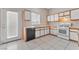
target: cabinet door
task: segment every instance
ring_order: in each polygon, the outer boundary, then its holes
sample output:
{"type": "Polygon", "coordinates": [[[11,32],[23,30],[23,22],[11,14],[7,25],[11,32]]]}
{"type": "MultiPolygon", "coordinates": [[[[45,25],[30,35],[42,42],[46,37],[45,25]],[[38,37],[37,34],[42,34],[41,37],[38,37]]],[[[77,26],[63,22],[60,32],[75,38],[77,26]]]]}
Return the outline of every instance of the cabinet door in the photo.
{"type": "Polygon", "coordinates": [[[43,29],[41,29],[41,36],[45,35],[45,30],[43,29]]]}
{"type": "Polygon", "coordinates": [[[52,29],[51,32],[51,34],[57,35],[58,34],[58,30],[54,29],[52,29]]]}
{"type": "Polygon", "coordinates": [[[64,14],[65,16],[70,15],[70,12],[68,11],[66,12],[64,12],[64,14]]]}
{"type": "Polygon", "coordinates": [[[59,34],[58,33],[58,30],[56,30],[58,29],[54,30],[55,35],[59,34]]]}
{"type": "Polygon", "coordinates": [[[70,19],[70,16],[63,16],[67,19],[70,19]]]}
{"type": "Polygon", "coordinates": [[[64,15],[64,13],[59,13],[59,15],[60,17],[64,15]]]}
{"type": "Polygon", "coordinates": [[[71,19],[79,19],[79,9],[71,11],[71,19]]]}
{"type": "Polygon", "coordinates": [[[52,30],[50,30],[51,34],[54,34],[54,30],[50,29],[52,30]]]}
{"type": "Polygon", "coordinates": [[[70,38],[71,40],[74,39],[74,35],[73,37],[74,33],[72,32],[70,32],[70,38]]]}
{"type": "Polygon", "coordinates": [[[45,34],[49,34],[49,29],[45,29],[45,34]]]}
{"type": "Polygon", "coordinates": [[[35,31],[35,35],[36,39],[38,37],[40,37],[40,31],[38,30],[35,31]]]}
{"type": "Polygon", "coordinates": [[[78,41],[78,33],[74,32],[70,32],[70,39],[76,41],[78,41]]]}

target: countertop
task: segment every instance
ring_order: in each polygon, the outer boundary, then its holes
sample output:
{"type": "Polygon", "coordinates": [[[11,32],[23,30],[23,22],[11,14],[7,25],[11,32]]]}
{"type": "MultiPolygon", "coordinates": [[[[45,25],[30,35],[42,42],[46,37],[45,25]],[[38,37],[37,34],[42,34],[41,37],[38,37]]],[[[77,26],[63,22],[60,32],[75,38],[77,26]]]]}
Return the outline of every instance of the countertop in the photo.
{"type": "MultiPolygon", "coordinates": [[[[49,27],[49,29],[58,29],[58,28],[54,26],[45,25],[43,26],[33,26],[23,27],[26,28],[40,28],[49,27]]],[[[69,27],[70,31],[78,31],[79,29],[79,27],[69,27]]]]}
{"type": "Polygon", "coordinates": [[[53,26],[49,26],[50,29],[59,29],[57,27],[53,26]]]}
{"type": "Polygon", "coordinates": [[[43,28],[48,27],[50,29],[58,29],[58,28],[54,26],[45,25],[43,26],[32,26],[24,27],[24,29],[29,28],[34,28],[38,29],[39,28],[43,28]]]}
{"type": "Polygon", "coordinates": [[[23,27],[26,28],[40,28],[49,27],[49,25],[44,25],[46,26],[33,26],[23,27]]]}
{"type": "Polygon", "coordinates": [[[69,27],[69,29],[75,30],[79,30],[79,27],[69,27]]]}
{"type": "Polygon", "coordinates": [[[79,33],[79,27],[69,27],[70,31],[79,33]]]}

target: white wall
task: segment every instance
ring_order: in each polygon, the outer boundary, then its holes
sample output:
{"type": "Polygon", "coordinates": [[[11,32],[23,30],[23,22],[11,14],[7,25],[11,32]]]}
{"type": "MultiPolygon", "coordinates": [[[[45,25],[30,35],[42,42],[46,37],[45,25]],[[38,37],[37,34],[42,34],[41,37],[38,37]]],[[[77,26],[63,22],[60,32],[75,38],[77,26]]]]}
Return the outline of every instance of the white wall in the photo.
{"type": "MultiPolygon", "coordinates": [[[[8,39],[7,41],[7,11],[11,11],[18,12],[19,16],[18,19],[19,17],[19,31],[18,29],[19,33],[19,37],[17,39],[20,39],[22,35],[22,11],[25,9],[13,8],[1,8],[0,11],[0,16],[1,14],[0,19],[1,23],[0,21],[1,25],[0,23],[1,27],[0,25],[1,29],[1,31],[0,35],[1,33],[0,37],[1,35],[0,43],[6,42],[9,41],[8,39]]],[[[46,16],[48,15],[48,11],[46,9],[32,8],[26,8],[26,10],[30,10],[30,11],[38,13],[42,16],[43,16],[45,17],[41,17],[41,25],[47,25],[47,20],[46,16]]],[[[27,26],[31,23],[27,21],[27,23],[26,21],[27,26]]],[[[13,40],[15,39],[16,40],[16,38],[14,38],[10,40],[13,40]]]]}
{"type": "Polygon", "coordinates": [[[1,8],[0,10],[0,43],[1,41],[1,8]]]}
{"type": "Polygon", "coordinates": [[[47,9],[41,8],[27,8],[25,9],[32,11],[30,12],[35,12],[42,15],[49,15],[46,13],[48,13],[47,9]]]}
{"type": "MultiPolygon", "coordinates": [[[[40,14],[41,16],[45,16],[43,17],[41,17],[41,22],[40,26],[45,25],[47,25],[47,17],[48,13],[47,9],[41,8],[26,8],[26,10],[31,10],[29,11],[34,12],[40,14]]],[[[31,26],[31,22],[29,21],[25,22],[27,23],[27,26],[31,26]]]]}

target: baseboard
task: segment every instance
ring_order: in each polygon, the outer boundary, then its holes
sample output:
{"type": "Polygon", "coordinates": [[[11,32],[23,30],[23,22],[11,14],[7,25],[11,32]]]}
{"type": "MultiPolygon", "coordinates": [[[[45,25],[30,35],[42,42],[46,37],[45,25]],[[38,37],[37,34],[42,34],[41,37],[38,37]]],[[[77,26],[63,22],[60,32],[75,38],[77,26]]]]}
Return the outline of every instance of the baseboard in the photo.
{"type": "Polygon", "coordinates": [[[17,39],[15,40],[14,40],[6,42],[0,44],[1,45],[9,43],[20,40],[22,39],[17,39]]]}

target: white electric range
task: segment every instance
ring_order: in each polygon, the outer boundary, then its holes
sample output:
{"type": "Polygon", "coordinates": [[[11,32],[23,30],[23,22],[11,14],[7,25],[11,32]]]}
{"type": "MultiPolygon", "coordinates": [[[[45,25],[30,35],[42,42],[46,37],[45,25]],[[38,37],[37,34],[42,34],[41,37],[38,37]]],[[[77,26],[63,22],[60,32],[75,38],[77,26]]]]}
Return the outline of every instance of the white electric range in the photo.
{"type": "Polygon", "coordinates": [[[69,28],[71,25],[71,23],[59,23],[58,26],[58,37],[59,37],[69,40],[69,34],[70,36],[69,28]]]}

